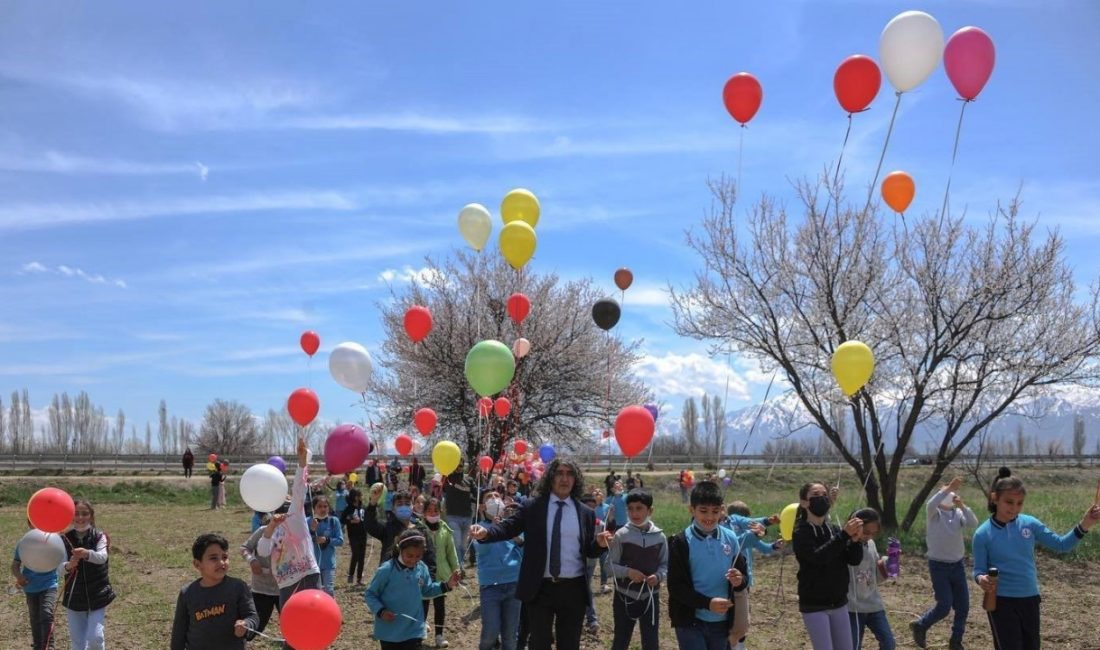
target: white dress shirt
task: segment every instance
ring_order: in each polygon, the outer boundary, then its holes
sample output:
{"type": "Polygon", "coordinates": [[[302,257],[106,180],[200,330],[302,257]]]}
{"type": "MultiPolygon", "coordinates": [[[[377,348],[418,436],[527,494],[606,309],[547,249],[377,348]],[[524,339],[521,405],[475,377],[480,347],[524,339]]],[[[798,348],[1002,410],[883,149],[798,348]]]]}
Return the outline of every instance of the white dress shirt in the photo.
{"type": "Polygon", "coordinates": [[[554,521],[559,508],[556,504],[562,501],[565,505],[561,507],[562,513],[560,551],[561,568],[559,578],[570,578],[583,577],[585,573],[585,560],[582,555],[581,540],[581,534],[577,508],[572,498],[561,499],[551,493],[548,504],[546,526],[547,535],[546,546],[547,561],[544,573],[545,578],[551,577],[549,563],[554,521]]]}

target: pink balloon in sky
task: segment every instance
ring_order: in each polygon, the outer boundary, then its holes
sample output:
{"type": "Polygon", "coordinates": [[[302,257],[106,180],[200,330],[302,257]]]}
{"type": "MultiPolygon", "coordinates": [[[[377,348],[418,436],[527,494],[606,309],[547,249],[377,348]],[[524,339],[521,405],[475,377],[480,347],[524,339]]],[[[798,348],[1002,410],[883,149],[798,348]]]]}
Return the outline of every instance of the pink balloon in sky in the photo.
{"type": "Polygon", "coordinates": [[[960,96],[967,101],[974,100],[982,90],[992,74],[995,62],[995,48],[991,37],[979,27],[968,26],[956,31],[949,39],[944,50],[944,64],[947,75],[960,96]]]}

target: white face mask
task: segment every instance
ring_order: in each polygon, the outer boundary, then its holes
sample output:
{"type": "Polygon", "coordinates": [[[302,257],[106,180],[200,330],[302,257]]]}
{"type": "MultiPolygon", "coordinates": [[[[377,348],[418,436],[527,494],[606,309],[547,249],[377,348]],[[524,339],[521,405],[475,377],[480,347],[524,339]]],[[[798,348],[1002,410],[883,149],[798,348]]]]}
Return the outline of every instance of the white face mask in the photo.
{"type": "Polygon", "coordinates": [[[424,518],[428,523],[435,524],[439,522],[440,518],[439,516],[426,515],[424,518]]]}
{"type": "Polygon", "coordinates": [[[78,524],[74,525],[74,529],[79,532],[85,532],[91,528],[91,523],[84,523],[82,524],[78,524]]]}
{"type": "Polygon", "coordinates": [[[486,513],[489,518],[495,518],[501,515],[503,508],[503,502],[493,498],[485,503],[485,507],[486,513]]]}

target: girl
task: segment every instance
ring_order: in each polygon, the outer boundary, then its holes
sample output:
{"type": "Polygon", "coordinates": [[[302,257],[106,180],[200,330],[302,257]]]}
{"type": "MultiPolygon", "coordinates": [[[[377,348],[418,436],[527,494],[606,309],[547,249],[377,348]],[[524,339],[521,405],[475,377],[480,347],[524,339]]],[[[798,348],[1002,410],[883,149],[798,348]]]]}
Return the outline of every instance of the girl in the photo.
{"type": "Polygon", "coordinates": [[[963,650],[962,640],[969,611],[969,591],[965,563],[964,528],[977,528],[979,522],[972,510],[966,506],[958,495],[958,491],[962,484],[962,478],[955,478],[933,495],[926,504],[927,518],[926,541],[929,570],[936,604],[919,619],[910,623],[910,628],[915,644],[921,648],[926,647],[927,630],[954,609],[954,615],[949,645],[950,650],[963,650]]]}
{"type": "Polygon", "coordinates": [[[813,482],[802,485],[799,494],[799,507],[792,539],[793,549],[799,564],[797,579],[800,610],[814,650],[852,650],[852,635],[847,606],[847,596],[849,580],[848,566],[857,566],[862,562],[863,546],[859,542],[864,522],[857,518],[850,519],[842,530],[827,522],[827,516],[832,505],[828,490],[823,483],[813,482]]]}
{"type": "Polygon", "coordinates": [[[336,548],[343,545],[342,527],[339,518],[330,515],[330,505],[327,497],[322,495],[314,498],[312,502],[313,514],[307,521],[312,541],[313,555],[317,562],[320,573],[322,590],[334,597],[334,579],[336,564],[336,548]]]}
{"type": "Polygon", "coordinates": [[[95,513],[92,504],[86,500],[76,499],[73,528],[64,535],[68,552],[68,561],[63,565],[66,576],[62,603],[66,609],[72,650],[102,650],[105,646],[105,609],[116,598],[108,577],[108,557],[109,539],[106,533],[95,527],[95,513]]]}
{"type": "Polygon", "coordinates": [[[334,491],[334,497],[335,501],[334,506],[334,511],[337,513],[343,513],[347,506],[347,500],[349,493],[346,481],[342,479],[337,481],[336,487],[334,491]]]}
{"type": "Polygon", "coordinates": [[[257,543],[257,555],[270,558],[272,570],[279,588],[279,608],[283,607],[288,599],[298,590],[319,588],[319,568],[313,552],[313,545],[304,510],[306,486],[308,470],[307,449],[304,438],[298,438],[298,467],[294,479],[290,504],[287,514],[274,514],[257,543]]]}
{"type": "Polygon", "coordinates": [[[879,643],[879,650],[894,650],[896,645],[877,586],[886,579],[885,558],[880,559],[874,540],[881,528],[879,512],[870,508],[862,508],[850,516],[864,522],[859,540],[863,547],[863,557],[859,566],[849,566],[850,580],[848,594],[848,605],[853,637],[853,646],[858,650],[862,643],[864,628],[870,629],[879,643]]]}
{"type": "MultiPolygon", "coordinates": [[[[499,639],[500,650],[516,650],[522,603],[514,597],[523,555],[523,536],[504,541],[473,545],[477,558],[477,571],[480,594],[482,627],[478,650],[493,650],[499,639]]],[[[482,519],[477,523],[487,527],[514,513],[518,507],[513,505],[505,508],[501,515],[490,520],[482,519]]]]}
{"type": "MultiPolygon", "coordinates": [[[[440,501],[433,498],[427,501],[424,510],[424,521],[437,553],[436,562],[435,578],[440,581],[447,579],[451,574],[460,570],[452,532],[448,524],[441,517],[440,501]]],[[[424,600],[425,619],[427,615],[429,603],[434,604],[435,646],[439,648],[448,647],[449,643],[444,639],[443,634],[445,615],[445,596],[441,594],[430,601],[424,600]]]]}
{"type": "Polygon", "coordinates": [[[348,497],[348,504],[341,514],[341,521],[346,528],[351,555],[348,573],[347,582],[351,585],[354,575],[356,586],[362,586],[362,576],[364,567],[366,544],[365,511],[362,501],[362,492],[357,489],[350,489],[348,497]]]}
{"type": "Polygon", "coordinates": [[[410,528],[399,534],[396,543],[396,553],[376,570],[364,595],[364,600],[374,615],[374,638],[379,640],[382,650],[421,650],[425,624],[424,610],[421,604],[423,599],[436,597],[454,588],[459,580],[459,572],[453,572],[447,582],[435,582],[428,568],[421,560],[425,549],[426,538],[418,529],[410,528]]]}
{"type": "Polygon", "coordinates": [[[1095,503],[1087,510],[1080,523],[1064,535],[1058,536],[1036,518],[1022,513],[1026,492],[1021,479],[1012,476],[1009,468],[1001,467],[992,487],[988,506],[992,516],[977,529],[972,542],[974,557],[974,578],[985,593],[996,591],[996,609],[988,614],[996,650],[1037,650],[1040,646],[1040,600],[1034,555],[1036,542],[1056,552],[1067,552],[1073,549],[1093,525],[1100,521],[1100,506],[1095,503]],[[999,569],[999,577],[994,581],[988,574],[991,567],[999,569]]]}
{"type": "MultiPolygon", "coordinates": [[[[257,545],[265,530],[257,528],[240,548],[243,559],[248,563],[251,573],[251,589],[253,600],[258,617],[258,623],[255,631],[249,631],[245,638],[251,640],[256,637],[256,632],[263,632],[270,619],[273,609],[281,612],[279,587],[272,573],[270,563],[270,556],[262,557],[257,554],[257,545]]],[[[269,523],[270,515],[264,513],[261,525],[269,523]]],[[[277,512],[286,512],[286,503],[277,512]]]]}
{"type": "Polygon", "coordinates": [[[220,464],[218,492],[217,504],[218,508],[226,508],[226,489],[225,484],[228,474],[228,464],[224,462],[220,464]]]}
{"type": "MultiPolygon", "coordinates": [[[[34,650],[53,650],[54,610],[58,586],[57,570],[41,572],[30,569],[23,565],[17,544],[11,566],[11,574],[15,579],[17,587],[23,591],[26,599],[32,636],[32,645],[34,650]]],[[[29,519],[27,523],[28,529],[34,529],[29,519]]]]}

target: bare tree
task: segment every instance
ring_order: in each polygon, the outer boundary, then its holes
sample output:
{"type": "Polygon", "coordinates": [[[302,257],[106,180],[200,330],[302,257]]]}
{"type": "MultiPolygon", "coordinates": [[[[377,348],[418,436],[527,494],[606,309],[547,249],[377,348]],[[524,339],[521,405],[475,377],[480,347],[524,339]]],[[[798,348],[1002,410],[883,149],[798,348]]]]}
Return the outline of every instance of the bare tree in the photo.
{"type": "Polygon", "coordinates": [[[638,359],[636,344],[628,344],[599,330],[589,317],[593,303],[603,296],[586,280],[563,282],[554,274],[518,273],[498,257],[461,252],[441,262],[429,259],[424,281],[392,288],[390,301],[380,305],[385,336],[378,362],[383,372],[373,392],[382,408],[384,426],[391,431],[410,426],[414,412],[423,406],[435,409],[440,423],[434,436],[458,441],[470,459],[483,452],[498,457],[507,442],[518,437],[555,443],[560,451],[584,449],[595,431],[608,427],[621,407],[644,402],[649,395],[630,371],[638,359]],[[521,336],[531,341],[530,354],[518,360],[514,379],[503,394],[512,401],[509,417],[479,419],[476,404],[477,397],[465,379],[464,364],[467,353],[480,340],[497,339],[508,345],[521,336]],[[414,347],[403,329],[403,317],[410,305],[425,305],[434,317],[434,329],[424,341],[414,347]],[[519,328],[510,319],[505,304],[513,292],[527,294],[533,308],[519,328]]]}
{"type": "MultiPolygon", "coordinates": [[[[47,438],[49,446],[55,450],[63,453],[68,451],[70,442],[69,440],[70,432],[67,426],[67,423],[63,421],[63,412],[59,394],[54,394],[48,409],[48,414],[49,430],[47,438]]],[[[69,402],[66,395],[66,403],[69,402]]]]}
{"type": "Polygon", "coordinates": [[[182,447],[187,448],[196,443],[197,442],[194,424],[190,421],[182,418],[179,423],[179,433],[182,447]]]}
{"type": "Polygon", "coordinates": [[[1084,417],[1079,413],[1074,416],[1073,442],[1072,443],[1073,454],[1077,462],[1078,467],[1083,466],[1083,460],[1084,450],[1087,443],[1087,437],[1085,431],[1085,424],[1084,417]]]}
{"type": "Polygon", "coordinates": [[[724,452],[724,439],[727,426],[725,414],[725,405],[722,399],[715,395],[711,399],[711,416],[712,420],[711,425],[715,448],[714,453],[716,459],[724,452]]]}
{"type": "Polygon", "coordinates": [[[1017,423],[1015,439],[1015,449],[1016,455],[1021,456],[1025,455],[1027,453],[1028,441],[1027,436],[1025,435],[1022,423],[1017,423]]]}
{"type": "Polygon", "coordinates": [[[159,449],[161,453],[166,453],[169,451],[168,446],[170,433],[166,401],[162,398],[158,406],[158,423],[157,436],[159,449]]]}
{"type": "Polygon", "coordinates": [[[887,528],[898,526],[897,480],[905,451],[920,423],[934,424],[934,463],[899,523],[908,530],[948,466],[975,436],[1022,396],[1037,395],[1053,384],[1093,380],[1100,343],[1100,305],[1094,285],[1085,304],[1077,302],[1071,270],[1065,260],[1063,240],[1055,231],[1044,236],[1018,218],[1019,203],[998,208],[983,227],[967,226],[960,216],[928,217],[899,223],[871,211],[842,206],[842,188],[800,183],[796,186],[804,216],[793,224],[785,208],[766,198],[752,208],[744,225],[736,223],[733,182],[723,179],[712,183],[716,206],[704,220],[701,232],[688,233],[688,244],[700,254],[704,268],[686,291],[671,290],[676,329],[681,334],[712,342],[716,349],[730,347],[781,372],[805,410],[805,417],[818,426],[864,483],[868,505],[880,510],[887,528]],[[870,384],[848,400],[840,393],[830,373],[831,354],[842,342],[854,339],[867,343],[876,354],[876,372],[870,384]],[[854,449],[841,437],[828,414],[837,401],[847,406],[860,443],[854,449]],[[896,419],[882,419],[879,409],[888,404],[897,409],[896,419]]]}
{"type": "Polygon", "coordinates": [[[259,434],[255,421],[248,407],[238,402],[218,399],[206,407],[197,442],[198,449],[204,454],[213,453],[230,457],[252,454],[258,451],[259,434]]]}
{"type": "Polygon", "coordinates": [[[145,433],[144,446],[143,453],[147,454],[151,453],[152,449],[152,428],[150,422],[147,421],[145,425],[145,433]]]}
{"type": "Polygon", "coordinates": [[[6,433],[7,428],[6,425],[6,416],[3,404],[3,398],[0,396],[0,451],[7,450],[7,441],[8,441],[6,433]]]}
{"type": "Polygon", "coordinates": [[[20,423],[20,440],[25,442],[27,446],[34,446],[34,424],[32,416],[28,389],[23,387],[20,403],[21,410],[20,423]]]}
{"type": "Polygon", "coordinates": [[[116,453],[120,453],[123,447],[123,443],[125,436],[125,428],[126,418],[123,410],[120,408],[117,413],[116,418],[116,422],[114,432],[115,437],[113,446],[116,453]]]}
{"type": "Polygon", "coordinates": [[[681,433],[686,440],[688,451],[691,455],[699,452],[699,414],[694,397],[689,397],[684,403],[681,415],[681,433]]]}

